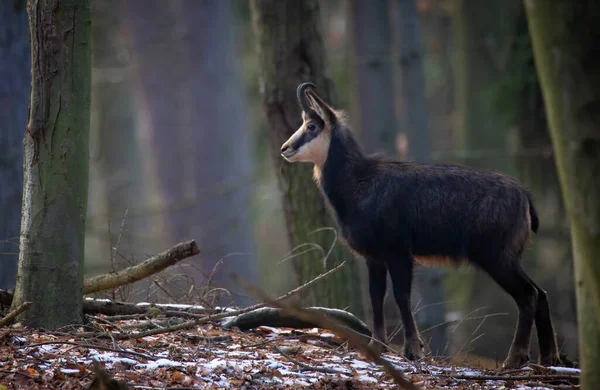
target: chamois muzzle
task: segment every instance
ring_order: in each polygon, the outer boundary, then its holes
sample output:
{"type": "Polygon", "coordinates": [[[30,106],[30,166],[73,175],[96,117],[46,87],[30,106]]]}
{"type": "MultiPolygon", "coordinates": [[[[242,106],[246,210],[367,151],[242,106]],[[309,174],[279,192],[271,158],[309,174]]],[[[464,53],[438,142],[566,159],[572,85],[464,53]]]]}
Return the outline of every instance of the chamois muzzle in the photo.
{"type": "Polygon", "coordinates": [[[307,113],[310,112],[311,108],[308,102],[305,94],[304,91],[309,87],[316,89],[316,86],[311,82],[305,82],[300,84],[297,88],[297,96],[298,102],[303,111],[307,113]]]}

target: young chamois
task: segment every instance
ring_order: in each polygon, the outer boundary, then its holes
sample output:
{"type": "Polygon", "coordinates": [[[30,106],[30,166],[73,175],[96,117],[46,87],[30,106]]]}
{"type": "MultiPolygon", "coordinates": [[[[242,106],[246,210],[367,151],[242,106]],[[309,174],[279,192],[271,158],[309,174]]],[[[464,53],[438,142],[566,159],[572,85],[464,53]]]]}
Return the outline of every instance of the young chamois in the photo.
{"type": "Polygon", "coordinates": [[[400,311],[405,335],[404,356],[412,361],[421,357],[423,345],[412,314],[410,301],[413,264],[450,264],[469,263],[486,272],[514,299],[518,307],[518,323],[504,368],[517,368],[529,361],[530,338],[534,321],[537,328],[541,365],[559,364],[560,360],[546,292],[532,281],[520,266],[520,258],[530,239],[531,231],[537,232],[539,222],[529,192],[516,180],[497,172],[457,165],[391,161],[382,158],[365,155],[349,129],[341,112],[333,109],[316,93],[314,84],[306,82],[297,87],[297,96],[302,112],[303,125],[281,146],[281,155],[289,162],[309,162],[314,164],[314,179],[341,230],[345,243],[355,252],[367,260],[370,296],[373,318],[373,337],[386,344],[383,310],[387,271],[391,276],[394,296],[400,311]]]}

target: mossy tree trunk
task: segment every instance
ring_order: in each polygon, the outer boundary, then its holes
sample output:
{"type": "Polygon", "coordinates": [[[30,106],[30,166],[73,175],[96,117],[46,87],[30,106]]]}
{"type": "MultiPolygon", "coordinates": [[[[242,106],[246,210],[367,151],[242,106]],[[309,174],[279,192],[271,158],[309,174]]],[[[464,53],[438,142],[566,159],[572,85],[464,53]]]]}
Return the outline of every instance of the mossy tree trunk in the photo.
{"type": "Polygon", "coordinates": [[[0,289],[14,288],[16,276],[18,255],[18,242],[21,214],[23,158],[22,150],[23,130],[27,121],[27,114],[30,78],[30,45],[28,39],[28,30],[27,15],[24,2],[10,1],[2,1],[0,5],[0,59],[0,96],[0,208],[1,212],[0,221],[0,289]]]}
{"type": "MultiPolygon", "coordinates": [[[[284,198],[283,202],[290,241],[293,247],[311,242],[321,246],[324,252],[313,249],[293,259],[298,283],[305,282],[323,271],[323,258],[334,239],[334,234],[328,230],[314,231],[318,228],[337,227],[326,211],[323,201],[312,179],[312,167],[308,164],[291,164],[282,162],[279,151],[281,145],[301,124],[300,109],[296,100],[296,89],[299,83],[311,80],[317,87],[320,95],[335,106],[332,83],[327,73],[326,56],[321,27],[319,4],[317,0],[282,1],[278,0],[251,0],[251,7],[261,69],[261,86],[264,109],[269,123],[270,145],[274,163],[279,174],[279,182],[284,198]]],[[[354,314],[362,315],[360,300],[360,286],[356,263],[345,247],[338,242],[327,259],[327,270],[344,260],[348,260],[347,266],[326,283],[318,284],[305,299],[304,303],[341,308],[348,307],[354,314]]],[[[295,252],[305,251],[311,248],[303,247],[295,252]]]]}
{"type": "Polygon", "coordinates": [[[26,4],[29,18],[32,66],[32,77],[30,111],[24,142],[24,187],[19,261],[13,308],[28,300],[34,303],[22,316],[22,320],[28,326],[52,329],[69,324],[81,322],[84,243],[87,206],[88,182],[91,68],[90,15],[90,0],[31,0],[26,4]]]}
{"type": "Polygon", "coordinates": [[[600,355],[600,264],[597,257],[600,252],[600,132],[600,58],[597,54],[597,44],[600,38],[600,29],[598,22],[600,15],[600,4],[587,0],[578,1],[560,0],[526,0],[525,4],[537,71],[540,79],[562,193],[570,219],[575,271],[578,313],[580,357],[582,369],[582,389],[595,389],[600,387],[600,372],[597,368],[600,355]]]}

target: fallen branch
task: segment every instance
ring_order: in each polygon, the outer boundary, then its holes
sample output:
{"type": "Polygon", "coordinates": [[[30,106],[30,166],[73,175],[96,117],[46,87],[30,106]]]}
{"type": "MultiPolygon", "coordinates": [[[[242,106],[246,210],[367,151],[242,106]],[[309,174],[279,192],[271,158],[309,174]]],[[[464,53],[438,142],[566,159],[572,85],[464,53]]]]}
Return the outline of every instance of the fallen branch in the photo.
{"type": "MultiPolygon", "coordinates": [[[[301,319],[292,315],[288,315],[281,309],[277,308],[265,307],[237,316],[230,320],[222,324],[223,328],[237,327],[243,331],[263,326],[297,328],[312,328],[318,326],[315,323],[301,319]]],[[[370,337],[372,333],[365,323],[349,312],[337,309],[318,307],[309,307],[304,309],[311,312],[320,312],[334,318],[355,331],[370,337]]]]}
{"type": "Polygon", "coordinates": [[[84,295],[115,288],[141,280],[179,262],[184,259],[201,253],[194,239],[177,245],[166,251],[152,257],[135,266],[129,267],[114,273],[110,273],[93,277],[84,281],[84,286],[83,291],[84,295]]]}
{"type": "Polygon", "coordinates": [[[63,340],[64,341],[49,341],[33,344],[20,346],[19,348],[32,348],[37,346],[48,345],[58,345],[63,344],[72,345],[83,348],[103,350],[117,353],[140,357],[145,359],[154,361],[157,360],[157,357],[145,354],[132,351],[123,350],[100,346],[98,345],[77,343],[75,342],[63,340]]]}
{"type": "Polygon", "coordinates": [[[456,379],[479,381],[490,380],[509,380],[513,381],[526,380],[579,380],[580,377],[577,375],[556,375],[552,374],[546,375],[464,375],[442,374],[436,374],[431,377],[440,377],[456,379]]]}
{"type": "MultiPolygon", "coordinates": [[[[83,314],[96,315],[101,314],[109,316],[117,316],[146,314],[148,310],[148,306],[140,306],[131,303],[94,300],[90,298],[83,299],[83,314]]],[[[164,316],[175,316],[196,318],[202,323],[222,319],[227,317],[240,315],[265,307],[265,303],[261,303],[234,311],[227,311],[206,316],[199,313],[190,313],[189,311],[177,310],[167,307],[151,306],[161,311],[164,316]]],[[[345,265],[345,261],[330,270],[319,275],[310,281],[296,288],[277,298],[277,300],[283,300],[295,295],[318,281],[331,275],[340,269],[345,265]]],[[[13,297],[13,292],[9,290],[0,290],[0,305],[10,307],[13,297]]],[[[204,312],[210,312],[215,310],[205,309],[204,312]]],[[[195,244],[194,240],[189,242],[195,244]]],[[[163,254],[153,257],[156,258],[163,254]]],[[[85,281],[86,284],[91,282],[85,281]]]]}
{"type": "Polygon", "coordinates": [[[27,310],[32,303],[33,302],[25,302],[22,304],[14,310],[8,313],[5,317],[0,320],[0,327],[3,326],[7,325],[16,317],[23,312],[27,310]]]}
{"type": "Polygon", "coordinates": [[[19,375],[23,376],[29,379],[34,379],[32,376],[24,372],[18,371],[8,370],[4,369],[0,369],[0,373],[10,374],[19,375]]]}
{"type": "Polygon", "coordinates": [[[245,286],[246,289],[267,303],[280,308],[290,314],[309,322],[318,324],[320,328],[329,329],[347,339],[349,343],[359,349],[361,353],[383,367],[387,372],[401,388],[414,390],[423,388],[420,385],[413,383],[407,379],[402,372],[394,368],[392,364],[381,357],[380,353],[366,342],[362,336],[355,333],[322,313],[308,311],[300,307],[293,303],[289,303],[272,299],[258,289],[251,286],[234,276],[240,284],[245,286]]]}
{"type": "Polygon", "coordinates": [[[351,374],[349,373],[332,369],[324,367],[317,367],[308,365],[293,358],[276,346],[272,346],[273,350],[274,350],[288,360],[297,365],[303,370],[319,372],[330,374],[339,374],[341,373],[349,375],[351,374]]]}

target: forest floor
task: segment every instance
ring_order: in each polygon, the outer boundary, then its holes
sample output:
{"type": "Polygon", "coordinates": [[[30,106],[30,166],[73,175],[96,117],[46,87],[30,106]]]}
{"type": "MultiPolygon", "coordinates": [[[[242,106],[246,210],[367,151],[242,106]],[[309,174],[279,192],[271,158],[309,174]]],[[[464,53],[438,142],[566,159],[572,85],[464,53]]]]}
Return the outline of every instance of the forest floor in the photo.
{"type": "MultiPolygon", "coordinates": [[[[86,326],[54,332],[34,331],[23,327],[18,323],[0,330],[0,389],[82,389],[86,388],[149,389],[393,389],[398,387],[383,369],[367,359],[330,331],[316,328],[308,329],[277,328],[265,326],[246,331],[223,328],[222,320],[202,324],[188,329],[176,330],[145,337],[118,337],[131,332],[181,324],[185,320],[179,317],[156,318],[143,314],[109,317],[100,315],[89,317],[86,326]],[[111,377],[126,383],[127,387],[105,387],[98,385],[96,365],[111,377]]],[[[407,361],[401,356],[391,353],[381,355],[413,383],[420,383],[425,389],[557,389],[578,388],[579,369],[565,368],[544,368],[533,364],[522,369],[503,372],[447,364],[429,359],[416,363],[407,361]]],[[[172,309],[185,310],[185,305],[173,305],[172,309]]]]}

